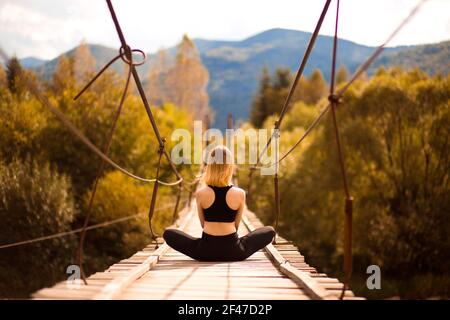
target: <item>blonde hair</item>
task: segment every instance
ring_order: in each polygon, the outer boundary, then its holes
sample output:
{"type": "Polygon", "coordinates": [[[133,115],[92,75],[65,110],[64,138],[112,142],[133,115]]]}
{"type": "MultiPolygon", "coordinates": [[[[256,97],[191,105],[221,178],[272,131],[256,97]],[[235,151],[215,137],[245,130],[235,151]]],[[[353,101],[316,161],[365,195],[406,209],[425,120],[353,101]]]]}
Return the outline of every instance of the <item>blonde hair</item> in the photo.
{"type": "Polygon", "coordinates": [[[225,146],[219,145],[213,149],[210,153],[206,162],[206,168],[204,178],[204,182],[208,185],[222,187],[230,185],[232,181],[233,169],[234,169],[233,158],[231,151],[225,146]]]}

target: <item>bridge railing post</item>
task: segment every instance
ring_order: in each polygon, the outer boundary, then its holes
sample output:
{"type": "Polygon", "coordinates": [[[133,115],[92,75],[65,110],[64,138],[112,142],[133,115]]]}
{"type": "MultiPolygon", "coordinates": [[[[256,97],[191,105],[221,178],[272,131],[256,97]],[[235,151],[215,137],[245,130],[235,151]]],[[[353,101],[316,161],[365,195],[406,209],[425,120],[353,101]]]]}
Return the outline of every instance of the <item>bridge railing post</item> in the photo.
{"type": "Polygon", "coordinates": [[[153,187],[150,207],[148,215],[148,222],[152,240],[154,240],[156,245],[156,248],[158,248],[157,234],[153,231],[152,221],[156,204],[157,192],[158,192],[159,184],[159,178],[161,163],[161,159],[164,153],[165,145],[165,139],[162,139],[162,143],[159,148],[158,153],[159,153],[157,166],[156,171],[156,180],[153,187]]]}
{"type": "Polygon", "coordinates": [[[247,203],[250,204],[251,204],[252,200],[252,180],[254,172],[256,169],[252,167],[251,166],[249,172],[248,177],[247,194],[247,203]]]}
{"type": "Polygon", "coordinates": [[[180,183],[178,188],[177,195],[176,203],[174,209],[172,219],[172,223],[173,225],[176,221],[178,217],[179,204],[181,199],[182,191],[183,187],[183,183],[180,183]]]}
{"type": "Polygon", "coordinates": [[[274,238],[273,243],[276,244],[276,236],[278,233],[278,229],[280,210],[280,206],[279,187],[279,182],[278,175],[279,174],[275,173],[274,178],[274,191],[275,211],[275,230],[276,234],[274,238]]]}
{"type": "MultiPolygon", "coordinates": [[[[279,157],[278,153],[279,145],[279,133],[277,130],[273,135],[273,139],[275,143],[274,148],[275,149],[271,151],[275,154],[274,168],[275,172],[274,177],[274,190],[275,212],[275,230],[276,234],[274,238],[273,243],[276,244],[276,237],[278,233],[279,219],[281,209],[280,205],[279,184],[279,179],[278,175],[279,163],[278,165],[279,157]]],[[[278,122],[279,121],[275,122],[275,128],[279,127],[278,126],[278,122]]]]}
{"type": "Polygon", "coordinates": [[[345,280],[345,284],[348,284],[352,270],[352,229],[353,207],[353,197],[349,196],[351,197],[346,198],[345,203],[345,212],[344,235],[344,257],[343,268],[346,279],[345,280]]]}

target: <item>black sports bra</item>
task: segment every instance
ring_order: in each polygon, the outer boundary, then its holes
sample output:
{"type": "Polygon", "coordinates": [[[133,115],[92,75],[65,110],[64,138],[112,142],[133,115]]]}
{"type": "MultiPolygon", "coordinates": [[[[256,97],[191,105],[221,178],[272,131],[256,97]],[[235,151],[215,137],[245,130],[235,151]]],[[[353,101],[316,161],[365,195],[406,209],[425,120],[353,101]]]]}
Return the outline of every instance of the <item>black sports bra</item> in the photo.
{"type": "Polygon", "coordinates": [[[219,187],[208,185],[209,187],[213,189],[215,195],[215,199],[211,206],[205,209],[203,209],[204,213],[204,217],[205,221],[212,222],[234,222],[237,214],[238,210],[231,209],[228,205],[226,201],[226,193],[234,186],[219,187]]]}

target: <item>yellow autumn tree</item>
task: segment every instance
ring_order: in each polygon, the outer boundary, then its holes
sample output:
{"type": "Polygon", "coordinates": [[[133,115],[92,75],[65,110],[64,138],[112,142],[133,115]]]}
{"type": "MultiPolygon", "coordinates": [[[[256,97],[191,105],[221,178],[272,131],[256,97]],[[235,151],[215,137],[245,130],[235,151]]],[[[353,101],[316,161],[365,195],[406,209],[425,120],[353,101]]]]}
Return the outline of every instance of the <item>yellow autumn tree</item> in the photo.
{"type": "Polygon", "coordinates": [[[0,66],[0,88],[2,88],[6,87],[7,82],[6,77],[6,73],[2,66],[0,66]]]}
{"type": "Polygon", "coordinates": [[[172,62],[166,52],[159,52],[154,63],[150,69],[148,89],[153,100],[158,103],[169,102],[187,109],[192,116],[194,120],[202,120],[208,115],[211,117],[212,110],[209,106],[209,97],[207,91],[207,87],[209,79],[209,73],[202,63],[198,51],[193,43],[186,34],[178,45],[176,54],[172,62]]]}
{"type": "Polygon", "coordinates": [[[74,83],[74,60],[63,55],[58,59],[58,62],[52,77],[51,85],[56,95],[61,95],[65,89],[69,87],[73,87],[74,83]]]}
{"type": "Polygon", "coordinates": [[[148,85],[147,89],[149,94],[150,99],[154,104],[158,105],[162,105],[164,102],[169,100],[168,91],[165,80],[168,72],[171,67],[171,61],[169,56],[166,50],[159,50],[156,54],[156,56],[151,65],[149,71],[148,81],[148,85]]]}
{"type": "Polygon", "coordinates": [[[94,57],[93,57],[88,45],[83,41],[76,49],[73,57],[74,61],[74,71],[77,82],[84,82],[89,79],[95,71],[95,67],[96,63],[94,57]]]}

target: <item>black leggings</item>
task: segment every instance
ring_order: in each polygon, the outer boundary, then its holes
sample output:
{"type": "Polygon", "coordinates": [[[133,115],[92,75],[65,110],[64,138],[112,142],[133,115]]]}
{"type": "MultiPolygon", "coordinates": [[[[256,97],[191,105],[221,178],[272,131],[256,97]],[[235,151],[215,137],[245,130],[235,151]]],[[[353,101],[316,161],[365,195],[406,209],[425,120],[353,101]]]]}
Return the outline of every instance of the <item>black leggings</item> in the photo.
{"type": "Polygon", "coordinates": [[[257,251],[263,248],[270,243],[275,235],[275,231],[272,227],[266,226],[257,229],[239,238],[237,232],[223,236],[214,236],[203,232],[201,238],[195,238],[180,230],[176,229],[166,229],[163,236],[167,244],[172,248],[196,260],[203,261],[237,261],[244,260],[257,251]]]}

